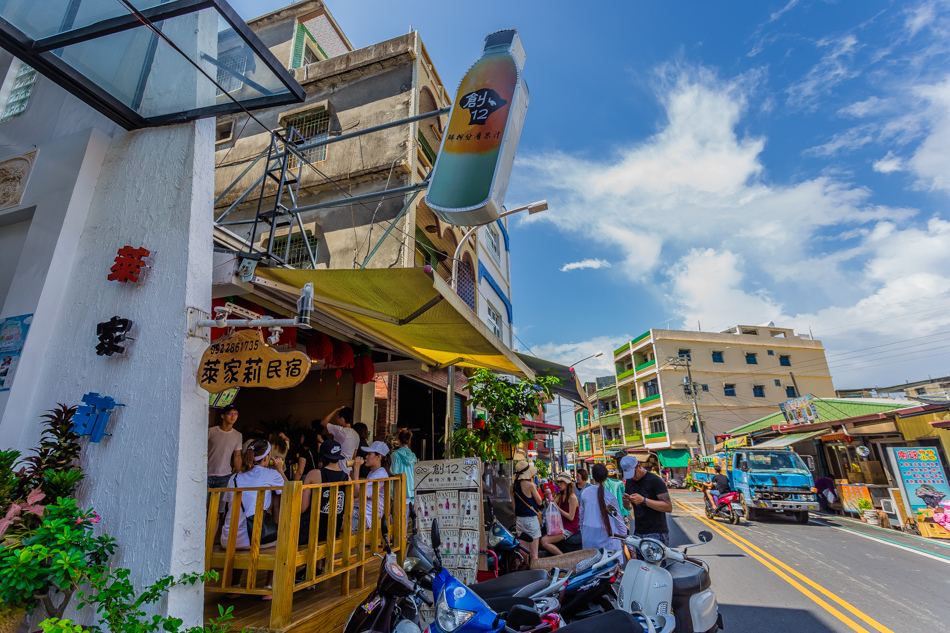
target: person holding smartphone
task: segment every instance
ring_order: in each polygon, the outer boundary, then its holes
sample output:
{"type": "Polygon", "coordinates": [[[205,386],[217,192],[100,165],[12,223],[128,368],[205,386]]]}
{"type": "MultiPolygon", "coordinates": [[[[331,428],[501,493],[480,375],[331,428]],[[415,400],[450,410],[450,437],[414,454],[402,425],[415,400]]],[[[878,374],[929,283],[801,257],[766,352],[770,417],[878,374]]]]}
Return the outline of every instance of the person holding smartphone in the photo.
{"type": "Polygon", "coordinates": [[[627,456],[619,460],[625,481],[625,493],[623,497],[624,506],[632,510],[634,517],[634,534],[641,538],[649,538],[660,541],[669,547],[669,529],[667,523],[666,514],[672,512],[672,502],[666,485],[658,475],[649,471],[633,456],[627,456]]]}

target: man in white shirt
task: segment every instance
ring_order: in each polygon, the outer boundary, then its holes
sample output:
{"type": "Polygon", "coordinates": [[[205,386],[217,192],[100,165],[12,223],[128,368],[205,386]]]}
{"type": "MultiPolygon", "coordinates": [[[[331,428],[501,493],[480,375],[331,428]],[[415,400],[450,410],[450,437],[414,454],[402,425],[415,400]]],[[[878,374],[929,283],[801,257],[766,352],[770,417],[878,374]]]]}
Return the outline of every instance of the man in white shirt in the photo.
{"type": "Polygon", "coordinates": [[[351,470],[347,462],[352,461],[359,446],[360,438],[356,431],[352,429],[353,411],[351,407],[341,406],[328,414],[322,421],[322,425],[328,431],[332,438],[340,444],[343,458],[340,463],[341,468],[348,476],[351,470]]]}
{"type": "MultiPolygon", "coordinates": [[[[208,488],[225,488],[232,471],[238,471],[241,460],[241,452],[243,439],[241,433],[233,428],[238,418],[239,412],[235,406],[229,406],[221,412],[221,421],[219,425],[208,429],[208,488]]],[[[221,504],[222,513],[225,507],[221,504]]]]}

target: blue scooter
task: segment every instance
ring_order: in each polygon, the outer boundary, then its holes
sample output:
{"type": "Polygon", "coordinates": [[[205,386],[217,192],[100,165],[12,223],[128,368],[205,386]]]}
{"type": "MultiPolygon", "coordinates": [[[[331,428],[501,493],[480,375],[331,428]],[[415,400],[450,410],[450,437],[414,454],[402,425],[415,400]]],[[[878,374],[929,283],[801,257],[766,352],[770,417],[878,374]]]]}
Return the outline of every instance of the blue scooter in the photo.
{"type": "Polygon", "coordinates": [[[509,598],[504,608],[493,600],[494,609],[471,589],[458,581],[443,567],[439,553],[441,542],[437,519],[432,523],[431,542],[436,555],[435,576],[433,583],[433,594],[436,599],[434,620],[427,633],[549,633],[556,630],[562,633],[601,633],[612,630],[627,633],[668,633],[667,623],[660,617],[661,622],[657,623],[642,614],[632,614],[625,611],[615,610],[561,627],[559,618],[544,618],[533,600],[525,597],[509,598]]]}

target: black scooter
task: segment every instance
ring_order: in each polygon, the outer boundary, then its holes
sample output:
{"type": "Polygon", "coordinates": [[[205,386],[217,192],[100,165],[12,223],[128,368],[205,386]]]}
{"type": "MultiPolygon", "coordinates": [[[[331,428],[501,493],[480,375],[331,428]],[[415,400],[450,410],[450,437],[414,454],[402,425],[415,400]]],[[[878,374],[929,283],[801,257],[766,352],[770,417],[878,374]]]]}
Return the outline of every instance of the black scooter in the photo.
{"type": "Polygon", "coordinates": [[[419,602],[432,606],[433,602],[418,583],[414,582],[399,564],[388,542],[388,529],[384,518],[381,526],[385,555],[376,554],[382,561],[376,588],[369,596],[367,601],[358,606],[351,614],[344,628],[344,633],[421,633],[423,628],[419,613],[419,602]]]}

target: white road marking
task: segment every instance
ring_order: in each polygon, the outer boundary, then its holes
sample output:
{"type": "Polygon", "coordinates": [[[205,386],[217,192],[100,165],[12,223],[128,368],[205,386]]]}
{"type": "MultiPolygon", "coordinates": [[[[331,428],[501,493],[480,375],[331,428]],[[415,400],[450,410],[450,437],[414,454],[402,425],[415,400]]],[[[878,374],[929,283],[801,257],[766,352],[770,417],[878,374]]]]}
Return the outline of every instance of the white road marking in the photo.
{"type": "Polygon", "coordinates": [[[914,548],[909,547],[859,532],[858,531],[838,526],[828,525],[828,527],[849,532],[851,534],[886,545],[917,554],[946,564],[950,564],[950,559],[933,554],[914,548]]]}

